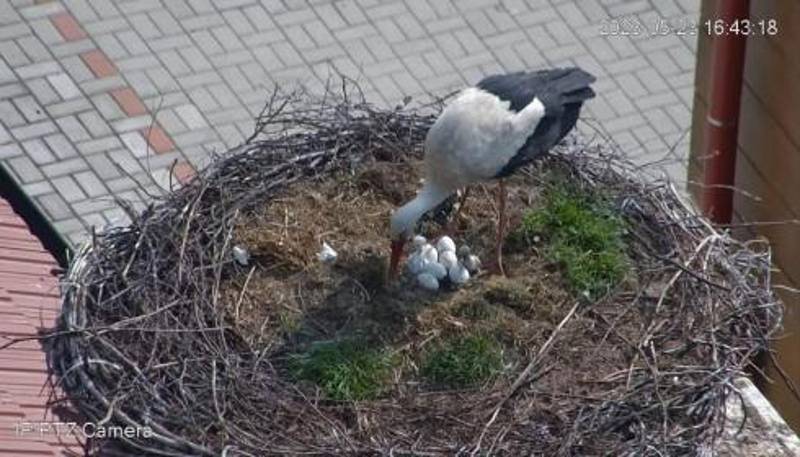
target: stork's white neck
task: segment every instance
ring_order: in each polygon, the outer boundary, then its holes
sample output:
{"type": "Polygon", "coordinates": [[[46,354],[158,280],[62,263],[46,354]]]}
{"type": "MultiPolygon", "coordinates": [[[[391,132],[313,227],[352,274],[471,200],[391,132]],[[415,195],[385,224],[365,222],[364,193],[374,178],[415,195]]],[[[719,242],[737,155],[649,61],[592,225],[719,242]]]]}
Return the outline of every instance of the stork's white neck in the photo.
{"type": "Polygon", "coordinates": [[[447,198],[453,192],[428,181],[422,188],[416,197],[395,211],[391,219],[391,233],[394,239],[402,234],[411,235],[417,222],[424,213],[432,209],[447,198]]]}

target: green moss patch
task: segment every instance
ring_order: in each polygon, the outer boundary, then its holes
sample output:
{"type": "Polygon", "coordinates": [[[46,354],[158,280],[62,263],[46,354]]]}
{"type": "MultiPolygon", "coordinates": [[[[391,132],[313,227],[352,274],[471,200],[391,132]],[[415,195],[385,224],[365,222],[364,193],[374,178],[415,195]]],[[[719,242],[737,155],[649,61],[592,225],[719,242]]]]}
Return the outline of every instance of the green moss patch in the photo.
{"type": "Polygon", "coordinates": [[[543,196],[543,205],[524,214],[516,238],[530,244],[539,236],[545,241],[544,255],[551,261],[563,267],[566,279],[573,292],[595,299],[606,293],[623,278],[629,268],[623,237],[624,227],[622,220],[613,212],[607,200],[600,196],[590,195],[561,184],[554,184],[547,188],[543,196]]]}
{"type": "Polygon", "coordinates": [[[426,354],[421,367],[421,373],[424,378],[433,384],[444,387],[457,388],[479,385],[489,380],[502,371],[503,365],[503,354],[501,344],[492,337],[482,334],[452,336],[426,354]]]}
{"type": "Polygon", "coordinates": [[[364,342],[352,340],[315,343],[306,353],[294,355],[291,359],[290,367],[295,378],[311,382],[319,386],[330,399],[349,401],[373,399],[383,392],[390,378],[393,360],[385,351],[372,348],[364,342]]]}

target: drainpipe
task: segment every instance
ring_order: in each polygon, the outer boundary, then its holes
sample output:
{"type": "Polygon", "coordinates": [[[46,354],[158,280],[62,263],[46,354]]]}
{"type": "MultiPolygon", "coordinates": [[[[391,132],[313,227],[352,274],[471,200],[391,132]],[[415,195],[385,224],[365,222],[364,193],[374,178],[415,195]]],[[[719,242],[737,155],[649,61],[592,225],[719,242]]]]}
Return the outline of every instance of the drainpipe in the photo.
{"type": "MultiPolygon", "coordinates": [[[[739,116],[747,36],[743,34],[724,33],[719,35],[713,35],[711,75],[711,94],[705,130],[706,146],[704,150],[705,164],[705,172],[703,200],[703,209],[712,221],[721,224],[731,223],[736,164],[739,116]]],[[[749,18],[750,0],[718,0],[715,16],[712,20],[712,34],[714,21],[720,20],[727,30],[735,21],[749,18]]],[[[701,24],[701,31],[705,28],[705,24],[701,24]]]]}

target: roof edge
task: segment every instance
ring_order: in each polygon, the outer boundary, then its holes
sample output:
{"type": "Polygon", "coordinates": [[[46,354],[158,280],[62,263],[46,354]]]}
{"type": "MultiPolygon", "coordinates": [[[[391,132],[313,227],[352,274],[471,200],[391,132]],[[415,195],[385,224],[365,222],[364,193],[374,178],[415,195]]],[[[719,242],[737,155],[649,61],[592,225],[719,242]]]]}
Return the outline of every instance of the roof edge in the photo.
{"type": "Polygon", "coordinates": [[[50,252],[62,268],[66,268],[68,264],[68,259],[72,257],[73,251],[71,244],[58,232],[37,206],[35,202],[26,194],[13,177],[4,164],[0,163],[0,198],[5,199],[19,216],[24,220],[32,234],[38,238],[46,250],[50,252]]]}

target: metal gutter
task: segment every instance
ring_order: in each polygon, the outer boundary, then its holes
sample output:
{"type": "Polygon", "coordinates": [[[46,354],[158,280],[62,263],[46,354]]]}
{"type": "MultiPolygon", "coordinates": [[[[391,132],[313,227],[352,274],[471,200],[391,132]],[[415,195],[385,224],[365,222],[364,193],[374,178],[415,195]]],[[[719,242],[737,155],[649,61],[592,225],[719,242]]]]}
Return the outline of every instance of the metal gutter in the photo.
{"type": "Polygon", "coordinates": [[[0,163],[0,198],[4,199],[11,205],[15,212],[21,216],[30,228],[31,232],[39,239],[44,247],[51,253],[62,268],[66,268],[68,264],[68,259],[72,257],[73,253],[71,244],[61,235],[39,209],[34,202],[15,181],[8,170],[0,163]]]}
{"type": "Polygon", "coordinates": [[[704,150],[705,168],[704,188],[702,202],[704,212],[716,223],[727,224],[731,221],[733,202],[733,187],[735,183],[736,160],[738,139],[738,128],[747,38],[745,34],[734,33],[730,32],[730,26],[740,20],[749,18],[750,0],[718,0],[715,16],[711,20],[713,33],[715,24],[722,24],[725,32],[713,35],[711,75],[711,94],[706,123],[706,146],[704,150]]]}

